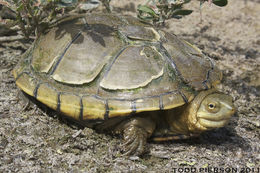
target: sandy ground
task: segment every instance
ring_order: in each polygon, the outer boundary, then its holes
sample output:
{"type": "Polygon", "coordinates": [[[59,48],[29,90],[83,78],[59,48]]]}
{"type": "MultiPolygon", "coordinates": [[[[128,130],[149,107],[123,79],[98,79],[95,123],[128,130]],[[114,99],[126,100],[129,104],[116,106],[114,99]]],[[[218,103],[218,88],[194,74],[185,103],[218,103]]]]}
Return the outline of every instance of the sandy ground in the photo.
{"type": "MultiPolygon", "coordinates": [[[[229,93],[234,99],[237,112],[226,127],[202,134],[199,138],[181,141],[162,143],[148,143],[149,152],[140,158],[136,157],[126,158],[120,156],[119,147],[120,139],[106,134],[99,134],[88,128],[81,128],[67,123],[53,115],[49,115],[36,107],[22,112],[22,106],[17,99],[17,91],[11,71],[19,60],[19,56],[29,47],[30,43],[23,44],[19,42],[0,43],[0,147],[0,172],[184,172],[184,167],[187,171],[208,172],[214,168],[219,170],[223,168],[227,171],[232,168],[238,171],[250,171],[259,172],[260,166],[260,52],[260,5],[259,1],[230,0],[228,7],[222,8],[205,4],[202,10],[202,23],[200,20],[199,3],[190,3],[194,11],[191,15],[180,20],[171,20],[167,22],[166,29],[193,43],[214,59],[224,74],[222,89],[225,93],[229,93]]],[[[133,15],[137,5],[140,1],[134,0],[129,3],[125,1],[113,0],[112,4],[116,12],[133,15]]]]}

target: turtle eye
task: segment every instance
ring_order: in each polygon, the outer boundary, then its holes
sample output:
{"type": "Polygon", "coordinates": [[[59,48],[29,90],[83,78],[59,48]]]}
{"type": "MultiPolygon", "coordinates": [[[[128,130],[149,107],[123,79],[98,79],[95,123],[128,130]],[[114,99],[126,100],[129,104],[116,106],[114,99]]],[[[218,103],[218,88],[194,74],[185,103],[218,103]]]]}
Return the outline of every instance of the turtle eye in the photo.
{"type": "Polygon", "coordinates": [[[216,105],[215,103],[209,103],[208,106],[208,108],[212,110],[213,109],[217,106],[216,105]]]}
{"type": "Polygon", "coordinates": [[[219,111],[219,103],[217,102],[209,102],[206,107],[208,108],[206,109],[210,112],[215,113],[219,111]]]}

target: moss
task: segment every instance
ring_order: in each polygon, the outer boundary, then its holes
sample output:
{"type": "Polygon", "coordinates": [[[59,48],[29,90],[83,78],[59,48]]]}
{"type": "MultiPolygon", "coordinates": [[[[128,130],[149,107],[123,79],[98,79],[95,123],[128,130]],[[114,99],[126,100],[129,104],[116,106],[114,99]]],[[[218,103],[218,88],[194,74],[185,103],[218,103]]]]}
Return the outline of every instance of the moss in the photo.
{"type": "Polygon", "coordinates": [[[174,70],[170,64],[167,65],[167,70],[170,78],[173,82],[174,81],[178,80],[178,77],[177,77],[175,69],[174,70]]]}

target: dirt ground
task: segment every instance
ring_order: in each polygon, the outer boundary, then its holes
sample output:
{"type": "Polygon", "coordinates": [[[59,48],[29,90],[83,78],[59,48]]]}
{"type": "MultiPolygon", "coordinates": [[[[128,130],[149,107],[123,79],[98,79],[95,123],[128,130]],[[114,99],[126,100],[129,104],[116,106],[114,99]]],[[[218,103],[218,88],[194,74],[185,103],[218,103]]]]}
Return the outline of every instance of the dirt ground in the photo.
{"type": "MultiPolygon", "coordinates": [[[[11,42],[0,43],[0,172],[192,172],[196,171],[207,172],[225,169],[227,173],[230,169],[247,172],[259,172],[260,166],[260,38],[260,2],[256,0],[230,0],[228,7],[222,8],[206,4],[202,7],[202,22],[200,18],[199,4],[196,0],[189,5],[194,11],[191,15],[180,20],[169,20],[165,29],[195,44],[216,61],[217,65],[223,70],[224,78],[221,90],[233,97],[237,112],[226,127],[201,134],[199,138],[181,141],[175,141],[163,143],[148,143],[149,152],[141,157],[121,157],[119,149],[120,139],[106,134],[99,134],[92,130],[87,128],[82,129],[76,126],[64,122],[55,115],[50,116],[36,107],[22,112],[22,106],[17,99],[17,91],[11,71],[19,60],[21,54],[29,47],[31,43],[11,42]]],[[[136,0],[130,1],[113,0],[114,12],[133,15],[137,4],[142,2],[136,0]]]]}

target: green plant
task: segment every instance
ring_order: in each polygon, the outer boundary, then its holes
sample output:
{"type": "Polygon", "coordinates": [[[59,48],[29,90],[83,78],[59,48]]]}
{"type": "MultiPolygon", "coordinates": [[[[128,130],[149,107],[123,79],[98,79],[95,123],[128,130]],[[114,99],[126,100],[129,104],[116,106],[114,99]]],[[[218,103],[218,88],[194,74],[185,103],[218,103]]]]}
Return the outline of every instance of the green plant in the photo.
{"type": "MultiPolygon", "coordinates": [[[[192,10],[185,9],[184,10],[183,5],[188,3],[192,0],[148,0],[146,4],[144,5],[139,5],[138,8],[138,18],[145,22],[155,24],[157,25],[164,24],[167,19],[174,18],[180,19],[183,16],[188,15],[192,13],[192,10]]],[[[206,1],[210,1],[209,2],[221,7],[227,5],[227,0],[199,0],[201,5],[206,1]]]]}
{"type": "MultiPolygon", "coordinates": [[[[3,5],[7,7],[15,13],[17,17],[16,21],[12,21],[11,24],[5,21],[3,22],[0,17],[1,23],[5,23],[6,26],[11,26],[18,25],[25,37],[29,38],[28,37],[33,34],[38,35],[61,19],[67,16],[73,14],[78,13],[83,10],[84,11],[92,10],[98,7],[101,2],[104,5],[108,12],[111,12],[110,0],[0,0],[0,5],[3,5]]],[[[138,18],[144,22],[153,23],[151,24],[159,25],[164,24],[166,20],[171,18],[175,18],[179,19],[183,16],[188,15],[192,12],[192,10],[184,9],[183,6],[192,0],[148,0],[146,4],[138,6],[138,18]]],[[[199,0],[201,5],[206,1],[207,1],[221,7],[227,5],[227,0],[199,0]]]]}
{"type": "Polygon", "coordinates": [[[76,10],[80,3],[82,8],[88,8],[88,10],[96,7],[95,5],[89,6],[88,2],[83,0],[0,0],[0,4],[7,7],[15,13],[17,17],[16,21],[12,21],[12,25],[19,25],[20,28],[25,37],[29,38],[28,37],[34,33],[36,36],[44,30],[62,18],[76,11],[76,10]]]}
{"type": "Polygon", "coordinates": [[[25,36],[28,37],[35,31],[37,33],[41,32],[41,30],[45,28],[47,25],[53,18],[55,16],[59,9],[56,8],[56,6],[57,0],[47,0],[49,1],[33,0],[6,0],[1,3],[1,4],[6,6],[14,12],[16,13],[17,19],[14,23],[19,25],[20,28],[25,36]]]}

